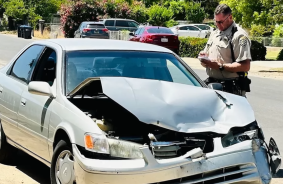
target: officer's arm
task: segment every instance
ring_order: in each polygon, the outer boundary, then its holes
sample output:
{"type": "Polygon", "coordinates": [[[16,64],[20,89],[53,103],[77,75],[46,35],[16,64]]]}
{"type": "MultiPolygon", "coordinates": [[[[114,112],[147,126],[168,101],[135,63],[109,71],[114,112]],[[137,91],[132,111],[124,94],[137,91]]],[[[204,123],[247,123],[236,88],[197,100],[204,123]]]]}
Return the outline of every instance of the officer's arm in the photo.
{"type": "Polygon", "coordinates": [[[231,72],[246,72],[250,70],[250,60],[248,59],[243,61],[242,61],[229,64],[223,64],[224,70],[231,72]]]}
{"type": "Polygon", "coordinates": [[[241,34],[239,35],[238,35],[234,41],[234,48],[233,48],[235,56],[235,62],[231,64],[225,64],[224,67],[225,70],[231,72],[246,72],[250,70],[251,53],[250,52],[251,45],[250,41],[245,35],[241,34]]]}

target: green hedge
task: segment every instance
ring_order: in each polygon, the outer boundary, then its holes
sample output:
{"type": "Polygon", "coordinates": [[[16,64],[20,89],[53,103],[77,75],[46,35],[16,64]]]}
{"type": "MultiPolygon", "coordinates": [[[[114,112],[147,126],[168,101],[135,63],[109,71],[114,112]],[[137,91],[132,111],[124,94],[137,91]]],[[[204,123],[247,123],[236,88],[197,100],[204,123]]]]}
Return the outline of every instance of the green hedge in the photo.
{"type": "MultiPolygon", "coordinates": [[[[180,42],[179,55],[182,57],[186,57],[197,58],[199,52],[203,50],[208,40],[207,38],[203,38],[185,37],[179,37],[180,42]]],[[[251,52],[252,60],[265,60],[266,51],[266,47],[261,43],[257,41],[253,40],[252,41],[251,52]]]]}
{"type": "Polygon", "coordinates": [[[189,57],[196,58],[201,50],[203,50],[208,40],[207,38],[203,38],[185,37],[179,37],[180,43],[179,51],[179,55],[182,57],[189,57]]]}

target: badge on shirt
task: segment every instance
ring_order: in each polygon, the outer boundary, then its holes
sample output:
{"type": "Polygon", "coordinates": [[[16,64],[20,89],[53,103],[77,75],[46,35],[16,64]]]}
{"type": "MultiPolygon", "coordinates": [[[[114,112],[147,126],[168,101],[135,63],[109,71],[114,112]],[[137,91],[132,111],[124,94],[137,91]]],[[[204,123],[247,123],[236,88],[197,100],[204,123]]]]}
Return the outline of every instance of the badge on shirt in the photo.
{"type": "Polygon", "coordinates": [[[247,45],[248,39],[246,36],[242,36],[240,39],[239,44],[243,47],[245,47],[247,45]]]}

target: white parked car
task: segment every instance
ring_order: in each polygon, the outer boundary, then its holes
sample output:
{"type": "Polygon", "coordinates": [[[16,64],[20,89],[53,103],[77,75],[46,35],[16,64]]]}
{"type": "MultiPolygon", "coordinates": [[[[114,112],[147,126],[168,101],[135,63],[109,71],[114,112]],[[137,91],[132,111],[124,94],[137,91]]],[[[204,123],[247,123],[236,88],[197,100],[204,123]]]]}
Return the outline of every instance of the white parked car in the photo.
{"type": "Polygon", "coordinates": [[[174,26],[170,28],[175,34],[178,34],[178,36],[187,37],[191,37],[208,38],[210,34],[213,30],[213,28],[205,24],[188,24],[186,25],[180,25],[174,26]]]}
{"type": "Polygon", "coordinates": [[[169,49],[156,45],[126,41],[102,39],[51,39],[36,41],[28,45],[15,56],[10,63],[0,70],[0,162],[7,162],[14,158],[16,148],[20,149],[49,166],[51,174],[51,184],[74,184],[105,183],[112,184],[179,183],[234,183],[249,182],[261,184],[270,182],[273,174],[280,168],[281,160],[275,141],[271,139],[267,148],[263,134],[255,118],[254,113],[246,98],[220,91],[221,84],[206,86],[187,64],[169,49]]]}

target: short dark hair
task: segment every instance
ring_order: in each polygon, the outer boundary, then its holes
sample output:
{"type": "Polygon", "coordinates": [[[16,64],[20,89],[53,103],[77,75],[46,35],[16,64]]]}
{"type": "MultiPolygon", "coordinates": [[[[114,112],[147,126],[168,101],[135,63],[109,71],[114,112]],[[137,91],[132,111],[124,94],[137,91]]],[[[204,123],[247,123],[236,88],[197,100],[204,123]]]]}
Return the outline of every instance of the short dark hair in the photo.
{"type": "Polygon", "coordinates": [[[214,14],[217,15],[221,13],[225,15],[232,14],[232,10],[231,9],[228,5],[224,4],[219,4],[216,8],[214,14]]]}

